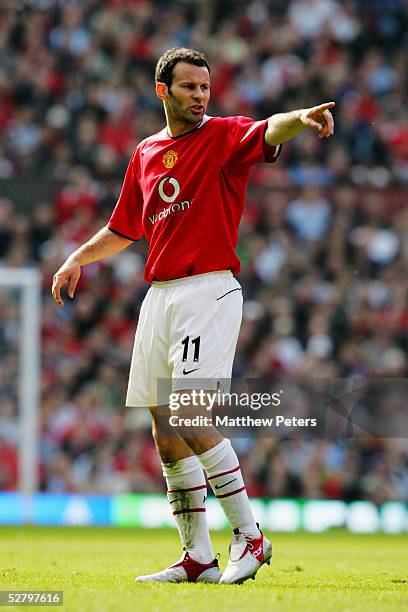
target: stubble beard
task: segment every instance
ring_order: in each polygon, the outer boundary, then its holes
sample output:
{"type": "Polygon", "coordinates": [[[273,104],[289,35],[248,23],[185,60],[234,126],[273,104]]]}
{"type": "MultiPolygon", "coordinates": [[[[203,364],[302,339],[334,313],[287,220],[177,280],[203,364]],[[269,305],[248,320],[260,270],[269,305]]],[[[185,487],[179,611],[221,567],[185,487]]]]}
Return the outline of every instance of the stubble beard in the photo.
{"type": "Polygon", "coordinates": [[[179,101],[177,97],[169,90],[169,100],[168,111],[171,119],[175,121],[185,122],[193,126],[196,125],[202,121],[202,117],[198,118],[194,117],[189,114],[187,109],[183,110],[182,106],[179,101]]]}

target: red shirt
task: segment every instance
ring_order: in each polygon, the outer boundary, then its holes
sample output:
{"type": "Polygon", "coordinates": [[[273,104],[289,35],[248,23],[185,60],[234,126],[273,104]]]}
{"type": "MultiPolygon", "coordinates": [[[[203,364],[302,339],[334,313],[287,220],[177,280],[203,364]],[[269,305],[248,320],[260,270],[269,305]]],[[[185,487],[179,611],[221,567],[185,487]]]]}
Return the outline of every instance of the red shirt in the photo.
{"type": "Polygon", "coordinates": [[[241,116],[223,118],[205,116],[200,125],[186,134],[170,138],[166,128],[142,141],[135,150],[130,161],[119,198],[108,224],[111,230],[132,240],[139,240],[144,234],[150,246],[144,275],[148,282],[170,280],[218,270],[230,270],[236,275],[240,270],[240,263],[236,253],[239,224],[243,210],[250,167],[256,162],[275,162],[281,147],[270,147],[263,143],[267,120],[257,121],[241,116]]]}

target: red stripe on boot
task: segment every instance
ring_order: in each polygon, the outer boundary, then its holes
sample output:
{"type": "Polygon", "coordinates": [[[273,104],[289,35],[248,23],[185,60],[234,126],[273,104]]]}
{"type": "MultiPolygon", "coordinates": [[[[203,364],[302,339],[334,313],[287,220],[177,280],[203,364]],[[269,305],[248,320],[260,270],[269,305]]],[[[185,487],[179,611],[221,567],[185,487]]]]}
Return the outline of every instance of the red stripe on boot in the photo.
{"type": "Polygon", "coordinates": [[[244,485],[243,487],[237,490],[224,494],[220,495],[216,495],[217,499],[224,498],[231,496],[235,494],[237,494],[245,490],[246,487],[244,485]]]}
{"type": "Polygon", "coordinates": [[[204,508],[196,508],[192,509],[184,509],[173,511],[173,515],[177,515],[186,513],[195,512],[206,512],[206,509],[204,508]]]}
{"type": "Polygon", "coordinates": [[[194,491],[206,488],[207,485],[205,484],[202,485],[190,488],[185,489],[169,490],[168,489],[167,493],[182,493],[187,492],[194,491]]]}
{"type": "Polygon", "coordinates": [[[240,468],[239,464],[236,468],[220,473],[212,476],[208,477],[208,481],[209,480],[216,478],[238,471],[240,468]]]}

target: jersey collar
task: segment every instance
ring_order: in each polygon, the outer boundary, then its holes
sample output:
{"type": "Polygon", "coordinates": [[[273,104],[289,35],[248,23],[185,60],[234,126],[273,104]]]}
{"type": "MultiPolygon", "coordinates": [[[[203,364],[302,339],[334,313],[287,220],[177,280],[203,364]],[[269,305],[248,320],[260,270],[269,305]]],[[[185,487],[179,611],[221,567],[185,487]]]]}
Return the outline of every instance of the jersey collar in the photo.
{"type": "Polygon", "coordinates": [[[198,125],[193,128],[193,129],[186,132],[177,136],[170,136],[166,126],[165,131],[168,137],[169,138],[173,140],[181,138],[185,136],[194,132],[202,127],[206,124],[208,120],[212,118],[211,116],[204,115],[202,119],[198,125]]]}

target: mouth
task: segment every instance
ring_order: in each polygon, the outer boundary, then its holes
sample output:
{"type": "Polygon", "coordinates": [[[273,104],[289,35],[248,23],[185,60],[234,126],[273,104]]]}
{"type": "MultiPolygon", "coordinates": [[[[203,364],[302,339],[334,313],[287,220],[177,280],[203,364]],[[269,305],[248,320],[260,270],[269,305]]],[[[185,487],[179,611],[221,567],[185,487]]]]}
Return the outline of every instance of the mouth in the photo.
{"type": "Polygon", "coordinates": [[[195,114],[203,113],[204,109],[203,105],[194,105],[190,107],[190,110],[195,114]]]}

